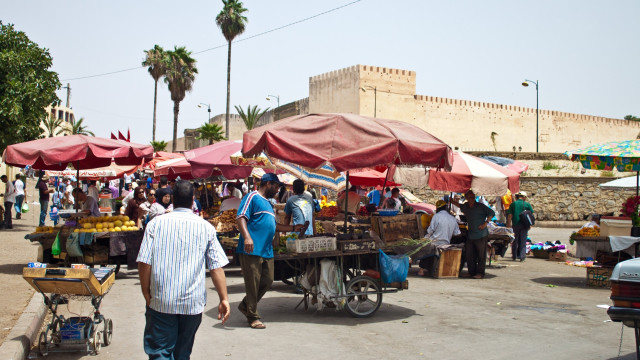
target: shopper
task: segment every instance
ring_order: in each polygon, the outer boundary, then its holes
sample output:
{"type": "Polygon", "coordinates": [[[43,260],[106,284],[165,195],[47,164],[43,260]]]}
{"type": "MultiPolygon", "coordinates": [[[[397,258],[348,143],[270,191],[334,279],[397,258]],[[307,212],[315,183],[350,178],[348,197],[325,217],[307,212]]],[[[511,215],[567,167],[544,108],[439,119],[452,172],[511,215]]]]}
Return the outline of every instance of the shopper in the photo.
{"type": "Polygon", "coordinates": [[[284,223],[287,224],[300,225],[304,226],[306,221],[310,224],[305,231],[305,235],[309,236],[313,236],[313,216],[314,208],[312,196],[305,192],[305,182],[297,178],[293,183],[293,190],[294,194],[288,199],[284,209],[285,215],[284,223]]]}
{"type": "Polygon", "coordinates": [[[485,271],[487,252],[488,224],[495,214],[493,210],[481,203],[477,202],[473,191],[469,190],[465,194],[466,203],[460,205],[460,209],[465,216],[468,224],[468,238],[465,246],[468,271],[468,276],[477,279],[482,279],[485,275],[485,271]]]}
{"type": "Polygon", "coordinates": [[[240,230],[240,236],[237,251],[244,279],[246,295],[238,307],[239,311],[245,315],[251,328],[256,329],[262,329],[266,328],[257,310],[257,304],[272,284],[274,277],[273,245],[272,241],[276,231],[300,231],[303,225],[283,225],[277,223],[272,205],[268,199],[272,199],[277,193],[281,183],[275,174],[268,173],[262,176],[258,190],[250,193],[243,198],[237,216],[237,223],[240,230]]]}
{"type": "Polygon", "coordinates": [[[12,209],[16,200],[15,198],[16,194],[15,188],[12,182],[8,180],[7,174],[0,176],[0,180],[6,184],[4,196],[4,221],[5,219],[4,227],[7,229],[12,229],[12,209]]]}
{"type": "Polygon", "coordinates": [[[41,175],[37,182],[36,187],[39,192],[40,214],[39,222],[39,226],[44,226],[48,209],[49,199],[50,195],[54,190],[48,188],[48,183],[49,177],[41,171],[41,175]]]}
{"type": "Polygon", "coordinates": [[[507,211],[507,227],[512,227],[515,238],[512,247],[512,260],[515,261],[518,259],[522,262],[526,260],[526,241],[530,227],[526,224],[523,224],[520,219],[520,215],[525,209],[533,213],[533,209],[530,203],[526,201],[527,193],[522,191],[515,195],[516,201],[511,204],[507,211]]]}
{"type": "Polygon", "coordinates": [[[25,200],[24,183],[21,179],[21,174],[17,174],[14,183],[16,194],[15,211],[16,209],[16,219],[20,219],[21,217],[23,202],[25,200]]]}
{"type": "Polygon", "coordinates": [[[144,350],[150,359],[189,359],[193,347],[195,336],[201,322],[206,302],[206,284],[205,267],[209,270],[212,281],[219,297],[218,318],[224,325],[230,313],[225,274],[222,267],[228,264],[228,260],[218,241],[215,229],[211,224],[192,213],[193,187],[188,181],[178,181],[173,189],[175,211],[170,214],[156,218],[148,224],[138,256],[139,272],[141,288],[146,304],[144,339],[144,350]]]}

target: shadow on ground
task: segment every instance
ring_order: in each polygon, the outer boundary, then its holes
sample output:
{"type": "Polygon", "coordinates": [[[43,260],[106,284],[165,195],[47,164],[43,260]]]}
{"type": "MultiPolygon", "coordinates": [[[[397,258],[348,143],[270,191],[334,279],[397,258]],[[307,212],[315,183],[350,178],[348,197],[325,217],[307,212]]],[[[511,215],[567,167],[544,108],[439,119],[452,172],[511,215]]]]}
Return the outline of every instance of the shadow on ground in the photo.
{"type": "Polygon", "coordinates": [[[538,278],[531,279],[532,281],[540,284],[558,286],[564,287],[579,288],[587,288],[586,281],[586,277],[542,277],[538,278]]]}
{"type": "Polygon", "coordinates": [[[0,274],[22,275],[23,271],[23,268],[28,264],[3,264],[1,265],[0,266],[0,274]]]}

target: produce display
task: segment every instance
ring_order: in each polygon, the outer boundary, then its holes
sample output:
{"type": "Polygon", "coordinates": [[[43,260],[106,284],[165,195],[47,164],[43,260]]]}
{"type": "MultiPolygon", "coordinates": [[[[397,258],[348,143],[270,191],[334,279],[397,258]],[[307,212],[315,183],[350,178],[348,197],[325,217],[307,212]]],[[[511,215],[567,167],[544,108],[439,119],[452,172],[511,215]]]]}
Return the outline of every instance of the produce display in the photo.
{"type": "Polygon", "coordinates": [[[600,227],[596,225],[597,226],[591,227],[586,227],[581,229],[576,233],[580,236],[589,237],[596,237],[600,236],[600,227]]]}
{"type": "Polygon", "coordinates": [[[119,216],[114,216],[88,217],[79,219],[77,223],[79,227],[74,230],[75,233],[106,232],[135,231],[139,230],[134,221],[130,220],[128,216],[121,215],[119,216]]]}
{"type": "Polygon", "coordinates": [[[369,216],[371,215],[368,210],[367,210],[365,206],[361,206],[359,210],[357,211],[357,215],[362,216],[369,216]]]}
{"type": "Polygon", "coordinates": [[[337,215],[339,211],[337,206],[324,206],[326,207],[322,207],[321,211],[317,214],[317,217],[324,218],[333,218],[337,215]]]}
{"type": "Polygon", "coordinates": [[[60,230],[61,226],[54,227],[48,226],[37,226],[36,229],[35,233],[52,233],[57,232],[60,230]]]}
{"type": "Polygon", "coordinates": [[[220,208],[219,206],[213,206],[206,209],[203,209],[203,216],[208,219],[211,218],[215,217],[219,212],[220,208]]]}
{"type": "Polygon", "coordinates": [[[220,215],[213,218],[208,221],[215,227],[217,232],[224,232],[222,233],[237,231],[237,225],[236,221],[237,211],[236,209],[231,209],[221,213],[220,215]]]}
{"type": "Polygon", "coordinates": [[[327,201],[324,199],[323,198],[320,202],[321,209],[322,208],[329,207],[333,206],[333,207],[337,206],[336,202],[334,201],[327,201]]]}

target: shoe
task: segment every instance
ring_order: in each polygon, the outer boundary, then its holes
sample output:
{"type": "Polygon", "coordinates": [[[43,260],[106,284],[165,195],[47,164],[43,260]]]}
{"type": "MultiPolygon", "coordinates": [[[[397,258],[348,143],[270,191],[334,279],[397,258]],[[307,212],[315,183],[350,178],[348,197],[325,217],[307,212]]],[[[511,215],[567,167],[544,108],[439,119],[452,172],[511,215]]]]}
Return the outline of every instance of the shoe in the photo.
{"type": "Polygon", "coordinates": [[[525,258],[521,258],[520,261],[520,262],[524,262],[525,260],[525,258]]]}
{"type": "Polygon", "coordinates": [[[474,279],[483,279],[484,277],[484,276],[480,274],[477,274],[471,277],[474,279]]]}
{"type": "Polygon", "coordinates": [[[16,219],[21,219],[21,213],[17,213],[19,214],[16,214],[16,219]]]}

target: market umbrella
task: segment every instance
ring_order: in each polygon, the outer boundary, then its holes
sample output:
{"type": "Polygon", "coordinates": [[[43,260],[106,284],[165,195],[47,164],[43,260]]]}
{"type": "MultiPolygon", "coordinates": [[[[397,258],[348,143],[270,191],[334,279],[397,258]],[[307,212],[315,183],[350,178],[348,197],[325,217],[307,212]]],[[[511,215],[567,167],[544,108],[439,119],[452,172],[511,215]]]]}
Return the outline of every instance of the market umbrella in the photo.
{"type": "MultiPolygon", "coordinates": [[[[92,169],[79,170],[79,175],[80,179],[97,180],[104,178],[110,180],[123,177],[125,174],[129,175],[135,172],[139,167],[134,165],[130,166],[118,165],[112,162],[111,166],[92,169]]],[[[78,173],[76,169],[66,169],[62,171],[52,171],[54,170],[47,171],[47,175],[51,177],[57,176],[62,177],[66,176],[75,178],[78,173]]]]}
{"type": "Polygon", "coordinates": [[[525,163],[512,159],[502,157],[492,156],[482,156],[481,158],[492,162],[504,167],[506,167],[513,171],[518,172],[516,173],[521,174],[526,171],[529,167],[529,165],[525,163]]]}
{"type": "Polygon", "coordinates": [[[590,169],[612,171],[614,168],[621,172],[636,172],[636,195],[638,195],[640,190],[640,140],[629,140],[625,141],[618,141],[593,145],[585,148],[564,152],[573,161],[579,161],[585,169],[590,169]]]}
{"type": "Polygon", "coordinates": [[[154,177],[165,176],[169,179],[176,179],[178,176],[182,179],[193,179],[191,166],[184,157],[180,158],[176,158],[156,163],[154,171],[154,177]]]}
{"type": "MultiPolygon", "coordinates": [[[[279,180],[283,183],[287,185],[292,185],[295,180],[297,179],[294,175],[287,173],[282,172],[277,174],[279,180]]],[[[261,179],[264,174],[268,172],[263,168],[262,168],[257,167],[253,169],[251,173],[251,177],[258,179],[261,179]]]]}
{"type": "Polygon", "coordinates": [[[390,180],[387,176],[389,170],[382,171],[378,171],[374,169],[367,169],[361,170],[351,171],[349,180],[351,185],[370,187],[382,186],[386,186],[393,187],[401,186],[402,184],[390,180]]]}
{"type": "Polygon", "coordinates": [[[597,185],[603,189],[635,189],[637,186],[637,176],[631,176],[629,177],[620,178],[604,183],[597,185]]]}
{"type": "Polygon", "coordinates": [[[285,161],[274,158],[270,160],[276,168],[292,175],[304,181],[305,183],[326,188],[331,190],[338,191],[344,188],[346,183],[346,179],[344,175],[328,165],[324,165],[316,169],[309,168],[285,161]]]}
{"type": "Polygon", "coordinates": [[[428,184],[432,190],[438,190],[462,193],[470,189],[477,195],[491,195],[502,196],[507,193],[507,188],[513,193],[519,192],[519,174],[506,168],[484,159],[473,156],[457,150],[454,154],[453,167],[450,172],[446,172],[435,169],[429,169],[428,184]]]}
{"type": "Polygon", "coordinates": [[[117,165],[140,165],[143,160],[150,160],[153,156],[153,146],[132,143],[121,140],[117,140],[81,135],[68,135],[70,136],[51,137],[10,145],[6,148],[3,154],[3,162],[12,166],[23,167],[28,165],[35,169],[44,170],[65,170],[70,163],[76,170],[87,169],[109,166],[113,160],[117,165]]]}
{"type": "Polygon", "coordinates": [[[419,165],[450,170],[453,163],[453,154],[450,147],[432,135],[417,127],[402,121],[373,118],[352,114],[309,114],[291,117],[253,129],[244,133],[242,150],[244,156],[255,156],[263,152],[273,161],[277,159],[313,169],[329,164],[336,172],[347,171],[346,181],[349,181],[349,170],[361,169],[383,165],[419,165]]]}
{"type": "Polygon", "coordinates": [[[242,149],[242,141],[232,141],[228,140],[188,151],[184,153],[187,161],[191,166],[191,172],[194,178],[207,178],[214,175],[221,175],[230,180],[246,178],[251,174],[252,166],[244,166],[232,164],[230,156],[242,149]]]}
{"type": "Polygon", "coordinates": [[[159,162],[163,162],[172,159],[180,158],[184,158],[184,154],[180,153],[174,153],[159,151],[154,153],[153,159],[146,161],[143,165],[143,169],[147,169],[154,170],[156,166],[159,162]]]}

